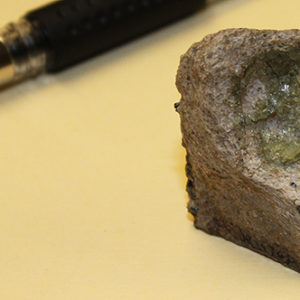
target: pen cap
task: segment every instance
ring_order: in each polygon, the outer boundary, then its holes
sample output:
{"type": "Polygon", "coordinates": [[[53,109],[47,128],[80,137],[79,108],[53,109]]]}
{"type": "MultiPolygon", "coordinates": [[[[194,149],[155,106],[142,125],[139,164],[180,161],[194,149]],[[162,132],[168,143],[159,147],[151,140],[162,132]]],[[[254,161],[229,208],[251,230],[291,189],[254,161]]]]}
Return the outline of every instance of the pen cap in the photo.
{"type": "Polygon", "coordinates": [[[97,54],[103,52],[139,36],[183,17],[196,11],[204,5],[205,0],[91,0],[65,0],[55,2],[30,12],[24,17],[32,23],[47,51],[47,64],[46,68],[48,72],[56,72],[97,54]]]}

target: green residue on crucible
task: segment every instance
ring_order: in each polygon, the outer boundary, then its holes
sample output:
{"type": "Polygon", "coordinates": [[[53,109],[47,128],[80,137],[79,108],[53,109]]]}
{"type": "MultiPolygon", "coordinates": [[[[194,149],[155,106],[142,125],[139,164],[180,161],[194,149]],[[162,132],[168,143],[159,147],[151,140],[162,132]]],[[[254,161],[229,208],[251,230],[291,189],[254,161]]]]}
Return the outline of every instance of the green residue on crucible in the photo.
{"type": "MultiPolygon", "coordinates": [[[[262,154],[267,161],[280,165],[287,165],[295,163],[300,160],[300,95],[299,70],[295,63],[290,65],[289,72],[285,68],[282,73],[273,70],[271,65],[267,63],[268,72],[268,77],[265,82],[266,90],[264,97],[255,104],[255,109],[248,117],[251,121],[255,123],[258,130],[257,138],[259,142],[262,154]]],[[[259,78],[266,80],[266,75],[264,78],[259,78]]]]}

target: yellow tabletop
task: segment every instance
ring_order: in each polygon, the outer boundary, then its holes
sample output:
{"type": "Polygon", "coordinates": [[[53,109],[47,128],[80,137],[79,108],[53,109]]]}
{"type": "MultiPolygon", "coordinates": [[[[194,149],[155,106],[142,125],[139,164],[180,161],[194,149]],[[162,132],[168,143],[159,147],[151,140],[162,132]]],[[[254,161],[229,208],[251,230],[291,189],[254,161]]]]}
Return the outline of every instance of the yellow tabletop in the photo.
{"type": "MultiPolygon", "coordinates": [[[[254,299],[291,300],[300,298],[300,275],[266,258],[218,238],[209,236],[195,229],[186,210],[187,196],[185,192],[185,153],[181,145],[179,118],[172,106],[180,98],[174,83],[180,55],[194,42],[201,40],[206,34],[230,27],[270,28],[277,29],[300,28],[300,2],[295,0],[227,0],[215,2],[195,16],[54,76],[43,76],[34,81],[25,83],[0,93],[0,300],[37,300],[156,299],[247,300],[254,299]]],[[[17,18],[29,9],[45,3],[45,0],[1,0],[1,25],[17,18]]]]}

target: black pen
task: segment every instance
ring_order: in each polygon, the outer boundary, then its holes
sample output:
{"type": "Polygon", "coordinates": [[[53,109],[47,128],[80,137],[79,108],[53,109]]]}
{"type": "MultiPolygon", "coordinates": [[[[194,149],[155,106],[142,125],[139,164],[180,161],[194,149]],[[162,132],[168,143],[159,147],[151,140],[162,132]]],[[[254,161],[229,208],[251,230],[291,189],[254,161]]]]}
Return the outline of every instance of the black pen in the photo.
{"type": "Polygon", "coordinates": [[[205,0],[61,0],[49,4],[26,14],[16,22],[10,23],[0,30],[0,85],[9,85],[38,75],[42,73],[55,73],[98,54],[186,16],[195,12],[205,4],[205,0]]]}

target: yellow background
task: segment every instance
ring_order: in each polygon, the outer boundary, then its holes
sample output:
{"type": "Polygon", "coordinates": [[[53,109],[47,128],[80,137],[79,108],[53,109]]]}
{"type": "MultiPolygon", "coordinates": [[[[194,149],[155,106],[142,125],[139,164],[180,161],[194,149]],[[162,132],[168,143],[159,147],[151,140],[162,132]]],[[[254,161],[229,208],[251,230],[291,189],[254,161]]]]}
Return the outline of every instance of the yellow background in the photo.
{"type": "MultiPolygon", "coordinates": [[[[181,138],[178,115],[174,112],[173,103],[180,99],[174,84],[179,58],[193,42],[198,41],[207,34],[230,27],[272,28],[277,29],[300,28],[300,0],[225,0],[218,1],[191,18],[54,76],[43,76],[37,80],[25,83],[0,93],[0,299],[5,300],[132,299],[168,299],[235,300],[258,299],[287,300],[300,298],[300,275],[272,261],[218,238],[212,237],[194,229],[186,210],[187,196],[185,192],[184,151],[181,147],[181,138]]],[[[1,0],[1,24],[17,18],[29,9],[45,3],[45,0],[1,0]]]]}

